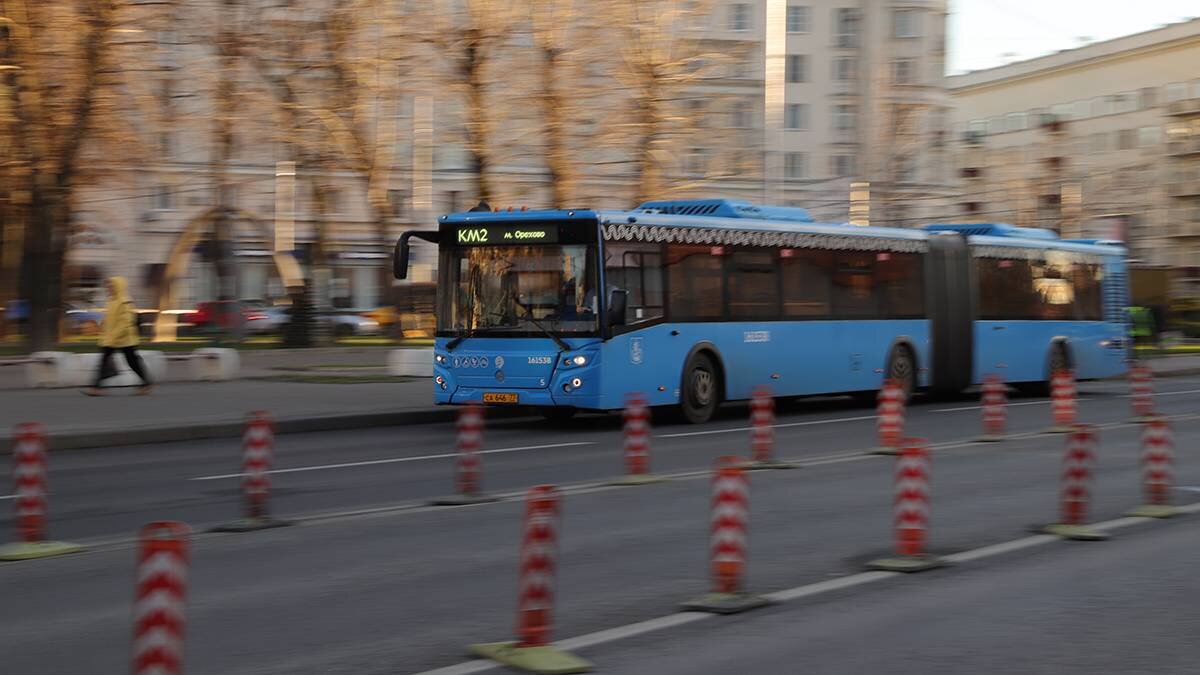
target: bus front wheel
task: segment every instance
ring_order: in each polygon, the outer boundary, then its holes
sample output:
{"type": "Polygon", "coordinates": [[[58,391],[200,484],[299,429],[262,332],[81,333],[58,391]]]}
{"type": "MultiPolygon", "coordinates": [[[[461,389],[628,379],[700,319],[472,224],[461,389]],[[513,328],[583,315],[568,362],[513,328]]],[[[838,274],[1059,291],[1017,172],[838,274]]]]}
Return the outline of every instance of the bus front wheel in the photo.
{"type": "Polygon", "coordinates": [[[719,401],[720,380],[717,370],[711,358],[702,352],[692,355],[685,367],[680,407],[684,417],[689,423],[698,424],[706,422],[712,418],[719,401]]]}

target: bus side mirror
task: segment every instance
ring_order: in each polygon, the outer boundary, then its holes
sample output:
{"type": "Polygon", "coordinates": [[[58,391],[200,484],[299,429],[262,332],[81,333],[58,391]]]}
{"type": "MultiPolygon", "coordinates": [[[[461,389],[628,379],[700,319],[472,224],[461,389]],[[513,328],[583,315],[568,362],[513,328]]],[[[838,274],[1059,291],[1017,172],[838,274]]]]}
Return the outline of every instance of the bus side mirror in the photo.
{"type": "Polygon", "coordinates": [[[610,291],[608,307],[608,325],[613,327],[626,325],[626,317],[628,292],[623,289],[614,289],[610,291]]]}
{"type": "Polygon", "coordinates": [[[406,279],[409,266],[409,233],[405,232],[398,240],[394,248],[392,258],[392,271],[394,278],[401,280],[406,279]]]}

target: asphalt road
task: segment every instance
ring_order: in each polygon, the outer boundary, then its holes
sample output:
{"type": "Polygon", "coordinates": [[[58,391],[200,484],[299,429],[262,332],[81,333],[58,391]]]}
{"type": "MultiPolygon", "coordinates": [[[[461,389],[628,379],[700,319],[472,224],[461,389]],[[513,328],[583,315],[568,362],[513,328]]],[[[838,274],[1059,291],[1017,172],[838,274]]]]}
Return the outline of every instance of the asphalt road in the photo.
{"type": "MultiPolygon", "coordinates": [[[[297,527],[240,535],[201,535],[195,538],[188,634],[188,673],[405,673],[456,664],[466,643],[511,637],[521,504],[516,500],[468,508],[427,508],[414,506],[452,488],[452,425],[280,437],[275,512],[301,520],[297,527]]],[[[665,484],[631,489],[595,486],[620,471],[620,431],[616,418],[584,418],[562,425],[510,420],[488,427],[485,487],[506,493],[544,482],[583,486],[566,494],[556,634],[566,638],[671,614],[678,603],[705,591],[709,487],[704,471],[716,456],[748,452],[744,406],[708,426],[656,426],[653,448],[655,471],[686,474],[665,484]]],[[[127,659],[133,549],[120,541],[148,519],[183,519],[200,528],[237,514],[238,449],[225,441],[64,453],[52,457],[52,534],[99,544],[85,555],[0,566],[0,653],[13,673],[117,673],[127,659]]],[[[860,453],[874,441],[873,412],[835,399],[783,406],[776,431],[779,454],[806,462],[801,470],[756,473],[752,475],[750,584],[754,590],[775,591],[857,573],[865,562],[889,552],[892,460],[860,453]]],[[[979,430],[979,411],[971,401],[918,403],[909,411],[908,432],[934,441],[932,547],[939,554],[965,551],[1026,536],[1029,527],[1055,519],[1063,437],[1031,434],[998,444],[969,443],[979,430]]],[[[1080,419],[1103,425],[1093,516],[1114,519],[1140,500],[1137,433],[1121,383],[1093,383],[1084,385],[1080,419]]],[[[1176,416],[1179,485],[1199,486],[1200,378],[1160,380],[1160,411],[1176,416]]],[[[1039,399],[1016,399],[1009,412],[1015,432],[1033,432],[1049,425],[1049,406],[1039,399]]],[[[1164,524],[1164,536],[1194,536],[1195,516],[1164,524]]],[[[1188,596],[1164,596],[1164,613],[1191,611],[1188,596]]],[[[967,564],[926,577],[940,583],[973,573],[967,564]]],[[[659,672],[658,668],[613,659],[614,672],[659,672]]],[[[697,657],[688,672],[732,672],[697,657]]],[[[832,647],[823,672],[858,672],[840,668],[832,647]]],[[[666,631],[658,639],[686,643],[693,635],[666,631]]],[[[608,673],[607,645],[590,654],[608,673]]],[[[1168,558],[1158,562],[1177,572],[1189,564],[1168,558]]],[[[1086,561],[1088,548],[1056,554],[1086,561]]],[[[663,666],[683,668],[688,651],[663,666]]],[[[767,658],[759,672],[796,672],[775,669],[767,658]]],[[[1122,533],[1106,547],[1128,547],[1122,533]]],[[[1179,502],[1192,501],[1195,492],[1178,491],[1179,502]]],[[[787,662],[786,644],[774,653],[787,662]]]]}

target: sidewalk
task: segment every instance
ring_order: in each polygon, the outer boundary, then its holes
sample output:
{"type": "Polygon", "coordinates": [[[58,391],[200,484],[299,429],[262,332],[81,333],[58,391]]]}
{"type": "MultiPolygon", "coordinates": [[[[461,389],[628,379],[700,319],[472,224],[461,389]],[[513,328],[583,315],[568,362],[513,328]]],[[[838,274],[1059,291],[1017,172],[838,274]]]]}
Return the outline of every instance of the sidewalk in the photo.
{"type": "MultiPolygon", "coordinates": [[[[242,434],[242,422],[247,412],[262,409],[271,413],[281,434],[369,427],[443,422],[453,419],[455,408],[432,406],[431,383],[426,379],[389,378],[384,367],[387,349],[371,348],[337,350],[275,350],[243,355],[243,380],[217,383],[166,382],[147,397],[134,396],[134,389],[112,389],[105,398],[89,398],[74,389],[35,390],[9,386],[0,380],[0,448],[9,448],[13,424],[36,420],[47,427],[53,448],[59,450],[209,438],[236,438],[242,434]]],[[[1200,356],[1180,356],[1149,359],[1156,377],[1200,375],[1200,356]]]]}

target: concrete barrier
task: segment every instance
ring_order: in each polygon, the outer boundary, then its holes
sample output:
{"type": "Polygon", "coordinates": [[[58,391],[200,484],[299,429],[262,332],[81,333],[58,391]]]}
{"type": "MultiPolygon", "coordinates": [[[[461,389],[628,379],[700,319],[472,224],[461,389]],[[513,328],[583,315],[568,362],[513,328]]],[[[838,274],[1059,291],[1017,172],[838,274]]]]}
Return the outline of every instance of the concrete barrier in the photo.
{"type": "Polygon", "coordinates": [[[413,377],[433,377],[433,348],[424,349],[397,349],[389,351],[388,360],[388,371],[390,375],[413,377]]]}
{"type": "MultiPolygon", "coordinates": [[[[58,386],[63,387],[84,387],[92,384],[99,365],[100,353],[88,353],[86,354],[73,354],[71,359],[66,360],[58,386]]],[[[167,364],[165,356],[162,352],[137,350],[151,379],[155,382],[162,382],[167,378],[167,364]]],[[[103,386],[136,386],[141,384],[141,380],[129,369],[122,354],[118,353],[113,355],[112,362],[118,374],[104,381],[103,386]]]]}
{"type": "Polygon", "coordinates": [[[240,355],[237,350],[226,348],[202,348],[194,351],[189,359],[192,379],[199,381],[226,381],[236,379],[240,371],[240,355]]]}
{"type": "Polygon", "coordinates": [[[25,366],[26,383],[29,388],[48,388],[64,386],[62,378],[67,369],[67,363],[73,355],[66,352],[43,351],[31,354],[25,366]]]}

